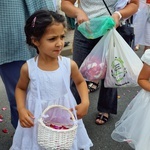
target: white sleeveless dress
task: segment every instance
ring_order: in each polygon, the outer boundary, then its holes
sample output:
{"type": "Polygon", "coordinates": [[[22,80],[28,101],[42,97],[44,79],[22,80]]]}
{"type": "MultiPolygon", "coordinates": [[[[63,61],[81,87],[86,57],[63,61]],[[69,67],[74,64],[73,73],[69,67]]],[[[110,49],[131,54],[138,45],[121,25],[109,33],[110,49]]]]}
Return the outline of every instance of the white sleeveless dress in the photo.
{"type": "MultiPolygon", "coordinates": [[[[150,150],[150,92],[146,91],[142,89],[136,96],[129,104],[124,112],[122,116],[118,122],[116,122],[114,131],[112,132],[111,136],[115,141],[122,142],[127,142],[130,146],[136,150],[150,150]]],[[[149,65],[150,65],[150,49],[148,50],[146,50],[141,59],[142,59],[142,61],[149,65]]]]}
{"type": "MultiPolygon", "coordinates": [[[[70,95],[68,93],[66,85],[70,88],[70,78],[71,70],[70,59],[65,57],[59,57],[59,67],[57,70],[51,71],[44,71],[37,67],[37,63],[34,58],[30,59],[27,61],[29,73],[30,82],[28,88],[27,96],[26,101],[26,107],[33,113],[35,118],[34,123],[34,127],[30,128],[23,128],[21,127],[19,122],[13,139],[13,143],[10,149],[11,150],[45,150],[39,146],[37,142],[37,121],[40,116],[45,108],[50,105],[57,104],[65,106],[69,108],[73,107],[77,105],[75,99],[69,99],[70,95]]],[[[91,146],[94,146],[88,136],[87,132],[83,123],[82,119],[78,120],[78,127],[76,136],[72,147],[71,150],[78,150],[82,149],[85,150],[89,150],[91,146]]]]}

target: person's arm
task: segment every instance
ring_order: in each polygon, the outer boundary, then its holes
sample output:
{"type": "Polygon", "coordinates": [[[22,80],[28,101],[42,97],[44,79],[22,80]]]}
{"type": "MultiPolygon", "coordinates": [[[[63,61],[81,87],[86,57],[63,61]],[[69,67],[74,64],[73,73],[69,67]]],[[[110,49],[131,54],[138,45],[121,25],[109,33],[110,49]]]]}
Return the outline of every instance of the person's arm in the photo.
{"type": "Polygon", "coordinates": [[[131,16],[137,12],[139,7],[139,0],[131,0],[130,3],[127,4],[126,7],[120,10],[119,11],[122,16],[123,19],[127,18],[131,16]]]}
{"type": "Polygon", "coordinates": [[[17,105],[17,109],[19,114],[19,120],[22,127],[32,127],[33,125],[33,120],[32,120],[34,117],[30,111],[26,109],[26,95],[29,82],[28,71],[27,63],[25,63],[22,67],[20,73],[20,77],[17,84],[15,92],[16,101],[17,105]]]}
{"type": "Polygon", "coordinates": [[[118,11],[120,14],[120,15],[117,13],[113,13],[112,16],[114,19],[116,23],[116,27],[118,27],[120,22],[120,19],[122,18],[123,19],[127,18],[131,16],[137,12],[139,7],[139,0],[131,0],[130,3],[128,3],[126,7],[118,11]],[[120,17],[121,15],[121,18],[120,17]]]}
{"type": "Polygon", "coordinates": [[[145,63],[144,63],[143,67],[139,75],[138,80],[138,84],[145,90],[150,92],[150,80],[149,82],[150,78],[150,66],[145,63]]]}
{"type": "Polygon", "coordinates": [[[71,77],[73,80],[76,86],[78,92],[81,99],[81,103],[80,104],[76,106],[77,114],[78,119],[79,119],[86,115],[88,111],[89,103],[89,98],[87,85],[83,77],[80,72],[76,63],[72,60],[71,61],[71,77]]]}
{"type": "Polygon", "coordinates": [[[84,22],[85,21],[89,20],[87,15],[86,15],[84,11],[79,8],[74,6],[74,5],[76,1],[77,0],[62,0],[61,3],[61,9],[68,17],[75,18],[77,19],[77,23],[80,24],[84,22]]]}

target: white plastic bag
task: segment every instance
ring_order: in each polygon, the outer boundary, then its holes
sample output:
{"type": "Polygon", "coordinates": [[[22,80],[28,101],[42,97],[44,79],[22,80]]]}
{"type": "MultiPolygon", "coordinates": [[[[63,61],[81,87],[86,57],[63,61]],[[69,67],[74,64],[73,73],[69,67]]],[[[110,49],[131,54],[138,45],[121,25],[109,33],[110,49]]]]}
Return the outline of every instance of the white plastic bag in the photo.
{"type": "Polygon", "coordinates": [[[120,35],[116,30],[115,28],[110,31],[113,33],[109,44],[107,56],[106,62],[107,60],[107,70],[105,79],[104,84],[105,87],[131,87],[138,86],[137,79],[140,72],[142,68],[143,64],[139,57],[137,55],[126,42],[120,35]]]}
{"type": "Polygon", "coordinates": [[[106,53],[108,49],[108,44],[110,40],[111,34],[108,30],[108,33],[105,34],[95,46],[93,49],[85,59],[82,64],[80,68],[80,71],[83,76],[87,81],[91,81],[95,82],[105,78],[107,65],[106,64],[106,53]]]}

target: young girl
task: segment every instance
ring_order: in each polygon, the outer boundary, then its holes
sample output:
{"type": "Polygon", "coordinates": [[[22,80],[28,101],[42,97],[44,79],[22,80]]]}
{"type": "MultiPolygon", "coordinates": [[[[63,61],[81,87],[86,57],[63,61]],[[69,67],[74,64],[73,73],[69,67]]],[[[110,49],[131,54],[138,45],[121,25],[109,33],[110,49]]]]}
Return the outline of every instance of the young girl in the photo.
{"type": "Polygon", "coordinates": [[[112,135],[111,135],[113,139],[119,142],[127,142],[130,146],[136,150],[149,150],[150,148],[150,49],[147,49],[141,58],[144,63],[143,67],[139,75],[138,80],[139,85],[143,88],[137,95],[130,103],[123,114],[121,118],[115,125],[116,128],[115,129],[112,133],[112,135]]]}
{"type": "Polygon", "coordinates": [[[85,82],[77,67],[76,63],[68,58],[61,56],[60,55],[64,45],[65,23],[64,16],[51,11],[45,10],[39,10],[32,15],[27,21],[25,26],[26,40],[29,45],[34,47],[37,49],[38,55],[33,58],[28,60],[22,67],[19,80],[15,92],[17,104],[17,108],[19,113],[19,122],[13,139],[13,143],[10,149],[13,150],[43,150],[43,148],[38,145],[37,138],[37,129],[38,121],[43,111],[47,106],[55,104],[62,105],[69,108],[75,108],[77,113],[78,121],[78,126],[77,133],[72,146],[71,150],[78,150],[80,149],[89,150],[92,145],[92,143],[88,136],[85,128],[81,118],[87,114],[89,105],[89,100],[87,87],[85,82]],[[79,93],[82,100],[81,104],[77,105],[75,99],[69,99],[68,97],[72,96],[70,90],[70,76],[74,81],[79,93]]]}

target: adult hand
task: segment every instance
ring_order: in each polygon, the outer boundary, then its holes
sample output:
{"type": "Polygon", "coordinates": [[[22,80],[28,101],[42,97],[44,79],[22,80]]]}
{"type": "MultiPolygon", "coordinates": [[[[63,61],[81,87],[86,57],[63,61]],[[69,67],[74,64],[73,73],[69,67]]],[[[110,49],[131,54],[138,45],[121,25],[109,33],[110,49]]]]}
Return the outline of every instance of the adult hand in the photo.
{"type": "Polygon", "coordinates": [[[76,13],[76,17],[78,25],[84,22],[89,20],[88,16],[84,13],[85,12],[79,9],[77,15],[76,13]]]}
{"type": "Polygon", "coordinates": [[[113,13],[112,16],[112,17],[114,20],[116,24],[115,28],[116,27],[117,28],[120,24],[120,17],[117,13],[113,13]]]}
{"type": "Polygon", "coordinates": [[[76,18],[77,20],[78,25],[84,22],[89,20],[85,12],[79,8],[75,6],[75,4],[76,0],[62,0],[61,3],[61,10],[65,12],[66,15],[72,18],[76,18]]]}

